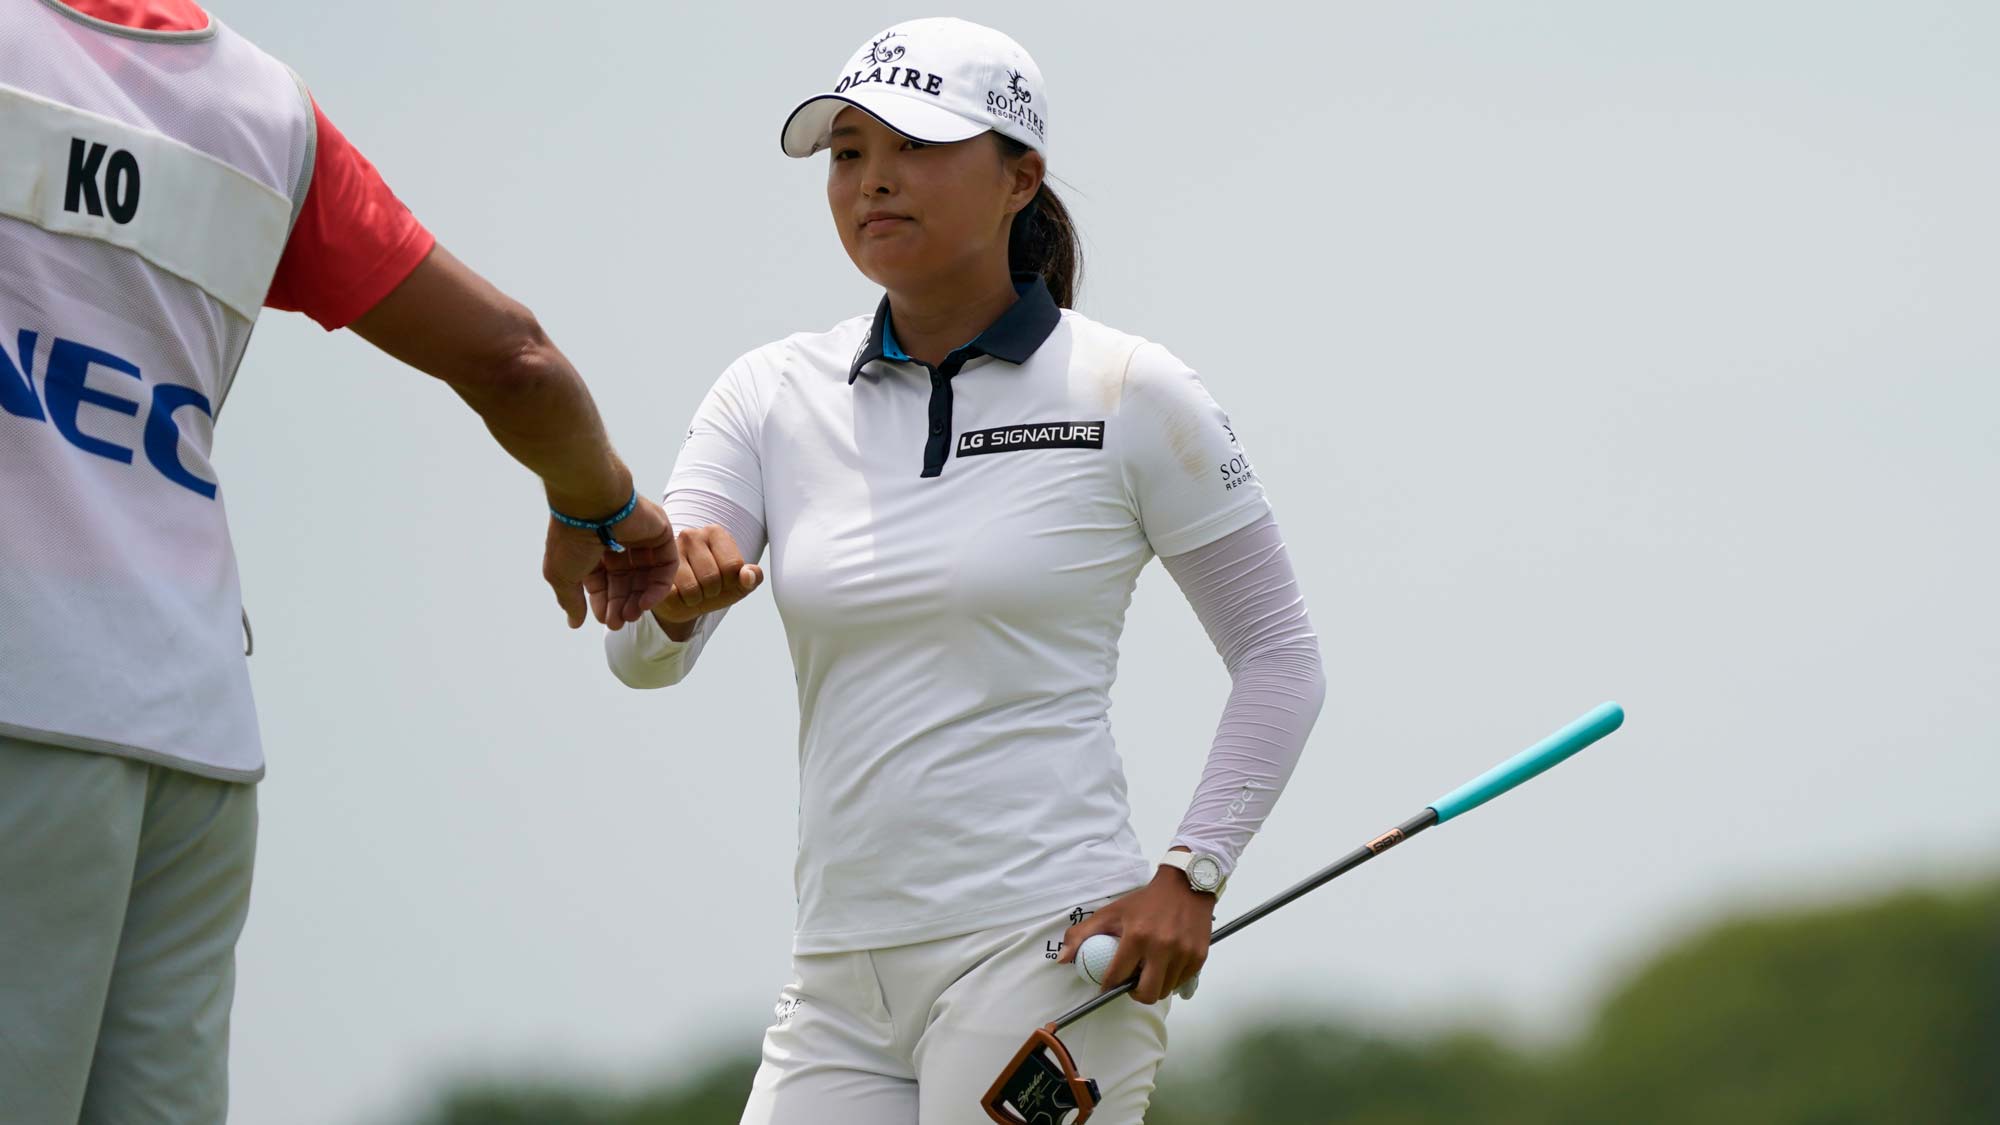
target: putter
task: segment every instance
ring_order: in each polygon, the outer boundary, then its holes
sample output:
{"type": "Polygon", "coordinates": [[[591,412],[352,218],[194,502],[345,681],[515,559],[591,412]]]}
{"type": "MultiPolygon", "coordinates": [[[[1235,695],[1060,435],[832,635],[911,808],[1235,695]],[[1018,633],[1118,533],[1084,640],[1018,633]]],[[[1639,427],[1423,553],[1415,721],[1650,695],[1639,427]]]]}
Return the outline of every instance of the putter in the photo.
{"type": "MultiPolygon", "coordinates": [[[[1213,931],[1211,946],[1424,830],[1464,814],[1544,772],[1618,729],[1626,717],[1620,705],[1607,701],[1560,730],[1435,801],[1416,816],[1378,836],[1341,859],[1213,931]]],[[[1003,1125],[1084,1125],[1100,1100],[1098,1083],[1081,1075],[1071,1054],[1058,1037],[1058,1032],[1135,988],[1138,976],[1102,993],[1034,1031],[981,1101],[990,1119],[1003,1125]]]]}

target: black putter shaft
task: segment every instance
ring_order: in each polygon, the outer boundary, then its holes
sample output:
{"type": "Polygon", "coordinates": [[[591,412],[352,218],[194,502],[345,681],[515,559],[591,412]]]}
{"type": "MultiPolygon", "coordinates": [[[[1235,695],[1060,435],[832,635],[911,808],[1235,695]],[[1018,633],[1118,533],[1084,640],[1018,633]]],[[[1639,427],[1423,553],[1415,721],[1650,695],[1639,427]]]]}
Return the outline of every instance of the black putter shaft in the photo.
{"type": "MultiPolygon", "coordinates": [[[[1211,946],[1420,832],[1438,823],[1439,815],[1435,809],[1425,808],[1421,814],[1384,833],[1330,865],[1213,931],[1211,935],[1211,946]]],[[[1059,1031],[1134,988],[1139,980],[1136,976],[1078,1006],[1054,1021],[1054,1030],[1059,1031]]]]}
{"type": "MultiPolygon", "coordinates": [[[[1607,701],[1561,729],[1449,793],[1400,826],[1384,833],[1346,856],[1211,933],[1212,945],[1420,832],[1468,812],[1544,772],[1621,727],[1626,714],[1618,704],[1607,701]]],[[[1058,1031],[1135,987],[1137,976],[1058,1017],[1052,1027],[1058,1031]]]]}

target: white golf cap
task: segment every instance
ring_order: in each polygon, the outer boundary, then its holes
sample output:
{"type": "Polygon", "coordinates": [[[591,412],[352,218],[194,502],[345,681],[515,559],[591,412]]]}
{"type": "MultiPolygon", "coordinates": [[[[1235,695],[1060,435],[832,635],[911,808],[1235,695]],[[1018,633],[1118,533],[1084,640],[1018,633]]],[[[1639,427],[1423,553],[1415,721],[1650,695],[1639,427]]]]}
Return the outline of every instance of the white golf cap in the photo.
{"type": "Polygon", "coordinates": [[[963,141],[992,130],[1046,154],[1047,99],[1039,69],[1021,45],[998,31],[955,18],[928,18],[899,23],[865,42],[844,67],[830,93],[810,97],[793,111],[783,129],[781,145],[788,156],[804,158],[829,147],[833,120],[846,106],[858,107],[897,132],[914,140],[939,144],[963,141]]]}

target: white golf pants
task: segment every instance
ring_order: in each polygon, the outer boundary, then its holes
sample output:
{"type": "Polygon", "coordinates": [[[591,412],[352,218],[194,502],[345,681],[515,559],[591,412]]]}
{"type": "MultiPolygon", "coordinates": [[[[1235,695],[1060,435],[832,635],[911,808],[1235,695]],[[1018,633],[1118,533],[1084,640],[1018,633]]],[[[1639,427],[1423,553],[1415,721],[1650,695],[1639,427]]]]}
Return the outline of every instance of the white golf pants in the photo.
{"type": "MultiPolygon", "coordinates": [[[[1079,977],[1073,965],[1055,962],[1063,934],[1074,918],[1113,900],[1106,897],[1029,921],[945,939],[870,951],[794,956],[794,979],[782,992],[740,1125],[991,1125],[979,1101],[1031,1032],[1099,991],[1079,977]]],[[[1122,997],[1061,1032],[1083,1075],[1098,1080],[1102,1098],[1091,1125],[1140,1125],[1166,1048],[1166,999],[1150,1007],[1122,997]]]]}

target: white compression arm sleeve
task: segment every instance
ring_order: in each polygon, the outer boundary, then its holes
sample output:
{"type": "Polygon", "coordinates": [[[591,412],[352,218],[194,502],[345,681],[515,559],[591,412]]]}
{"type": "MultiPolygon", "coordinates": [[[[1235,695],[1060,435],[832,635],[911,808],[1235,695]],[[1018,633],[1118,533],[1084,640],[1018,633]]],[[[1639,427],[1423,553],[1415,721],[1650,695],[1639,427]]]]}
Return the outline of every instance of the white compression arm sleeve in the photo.
{"type": "MultiPolygon", "coordinates": [[[[616,677],[633,688],[658,688],[676,685],[691,672],[704,645],[727,613],[726,609],[699,617],[688,641],[673,641],[650,612],[619,631],[606,633],[605,645],[608,664],[616,677]]],[[[760,519],[729,499],[704,491],[686,489],[670,492],[663,504],[675,529],[720,525],[729,532],[747,562],[759,561],[766,546],[766,529],[760,519]]]]}
{"type": "Polygon", "coordinates": [[[1211,544],[1161,561],[1188,599],[1231,675],[1233,685],[1196,793],[1172,844],[1219,856],[1226,876],[1270,811],[1292,773],[1324,701],[1325,683],[1319,648],[1277,524],[1268,513],[1258,521],[1211,544]]]}

